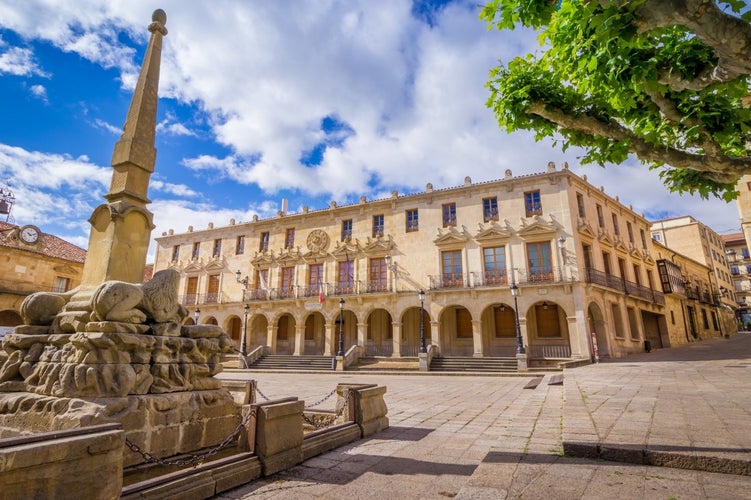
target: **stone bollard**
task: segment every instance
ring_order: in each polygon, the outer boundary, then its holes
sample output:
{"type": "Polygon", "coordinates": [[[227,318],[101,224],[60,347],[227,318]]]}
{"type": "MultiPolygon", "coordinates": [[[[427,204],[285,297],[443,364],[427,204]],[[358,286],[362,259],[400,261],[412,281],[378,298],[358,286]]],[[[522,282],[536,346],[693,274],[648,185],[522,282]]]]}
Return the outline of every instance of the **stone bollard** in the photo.
{"type": "Polygon", "coordinates": [[[304,402],[291,398],[251,405],[257,411],[254,450],[262,464],[263,475],[267,476],[301,463],[303,459],[302,447],[303,435],[302,413],[304,409],[304,402]]]}

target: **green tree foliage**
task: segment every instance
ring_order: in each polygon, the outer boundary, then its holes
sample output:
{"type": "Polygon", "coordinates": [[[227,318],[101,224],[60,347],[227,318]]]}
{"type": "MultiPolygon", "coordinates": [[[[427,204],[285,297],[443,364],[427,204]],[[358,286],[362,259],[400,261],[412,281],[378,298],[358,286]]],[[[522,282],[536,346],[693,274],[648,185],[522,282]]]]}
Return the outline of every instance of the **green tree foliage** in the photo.
{"type": "Polygon", "coordinates": [[[670,191],[696,193],[706,198],[711,194],[731,201],[737,194],[734,187],[742,175],[751,173],[751,23],[751,14],[742,0],[716,2],[705,0],[490,0],[482,9],[480,16],[492,29],[511,30],[522,25],[538,30],[542,49],[539,54],[520,57],[492,69],[488,86],[492,94],[487,102],[503,130],[534,130],[538,140],[548,136],[561,141],[564,151],[571,145],[584,148],[583,163],[622,163],[631,154],[658,172],[670,191]]]}

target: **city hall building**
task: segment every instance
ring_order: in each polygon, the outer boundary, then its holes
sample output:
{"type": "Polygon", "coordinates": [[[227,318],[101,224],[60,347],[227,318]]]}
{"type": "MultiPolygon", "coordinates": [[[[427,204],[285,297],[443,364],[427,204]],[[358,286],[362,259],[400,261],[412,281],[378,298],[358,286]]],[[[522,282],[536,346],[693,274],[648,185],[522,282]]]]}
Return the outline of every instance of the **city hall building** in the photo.
{"type": "Polygon", "coordinates": [[[177,233],[171,230],[158,238],[155,271],[171,267],[181,273],[180,293],[193,321],[221,325],[247,353],[263,345],[273,354],[334,356],[357,345],[362,356],[416,357],[423,341],[444,357],[513,357],[521,346],[533,366],[554,364],[562,360],[587,360],[593,358],[595,343],[599,356],[619,357],[644,350],[646,341],[654,347],[668,347],[671,343],[665,297],[648,220],[568,169],[567,163],[560,170],[551,162],[542,173],[514,177],[509,169],[502,179],[479,183],[467,178],[462,186],[435,190],[430,183],[423,192],[401,195],[395,191],[390,197],[340,206],[335,201],[322,210],[305,207],[298,213],[287,213],[285,206],[275,217],[217,227],[177,233]]]}

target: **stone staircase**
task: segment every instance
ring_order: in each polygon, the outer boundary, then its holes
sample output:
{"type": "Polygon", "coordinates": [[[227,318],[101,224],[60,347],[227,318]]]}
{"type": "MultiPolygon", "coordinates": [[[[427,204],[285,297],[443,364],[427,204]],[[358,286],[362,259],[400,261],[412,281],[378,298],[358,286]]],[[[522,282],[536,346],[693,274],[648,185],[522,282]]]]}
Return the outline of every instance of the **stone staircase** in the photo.
{"type": "Polygon", "coordinates": [[[370,357],[368,358],[361,358],[358,364],[352,369],[358,371],[418,371],[419,369],[418,357],[405,357],[401,358],[381,357],[370,357]]]}
{"type": "Polygon", "coordinates": [[[289,355],[269,354],[263,356],[250,366],[249,369],[288,370],[303,371],[303,370],[326,371],[334,371],[334,357],[329,356],[311,355],[305,355],[299,356],[289,355]]]}
{"type": "Polygon", "coordinates": [[[466,357],[446,357],[434,357],[430,365],[430,371],[439,372],[517,372],[517,361],[515,357],[484,357],[480,358],[466,357]]]}

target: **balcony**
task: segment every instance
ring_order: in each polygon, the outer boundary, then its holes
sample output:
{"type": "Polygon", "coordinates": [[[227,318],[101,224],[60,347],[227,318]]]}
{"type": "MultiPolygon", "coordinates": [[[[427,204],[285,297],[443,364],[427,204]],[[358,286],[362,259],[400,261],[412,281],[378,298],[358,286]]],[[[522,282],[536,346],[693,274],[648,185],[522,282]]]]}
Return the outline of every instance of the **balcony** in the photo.
{"type": "Polygon", "coordinates": [[[229,300],[220,292],[211,292],[213,293],[199,294],[184,294],[180,299],[181,304],[185,306],[190,306],[212,304],[219,304],[229,302],[229,300]]]}
{"type": "Polygon", "coordinates": [[[438,275],[432,275],[428,276],[429,280],[429,289],[452,289],[468,287],[468,275],[461,273],[446,273],[438,275]]]}
{"type": "Polygon", "coordinates": [[[501,270],[487,271],[475,282],[475,286],[482,287],[504,286],[508,284],[508,280],[507,273],[505,269],[501,270]]]}
{"type": "Polygon", "coordinates": [[[613,275],[591,268],[586,268],[586,282],[598,285],[622,292],[628,295],[644,299],[655,303],[664,305],[665,301],[664,294],[647,287],[641,285],[624,279],[618,276],[613,275]]]}

